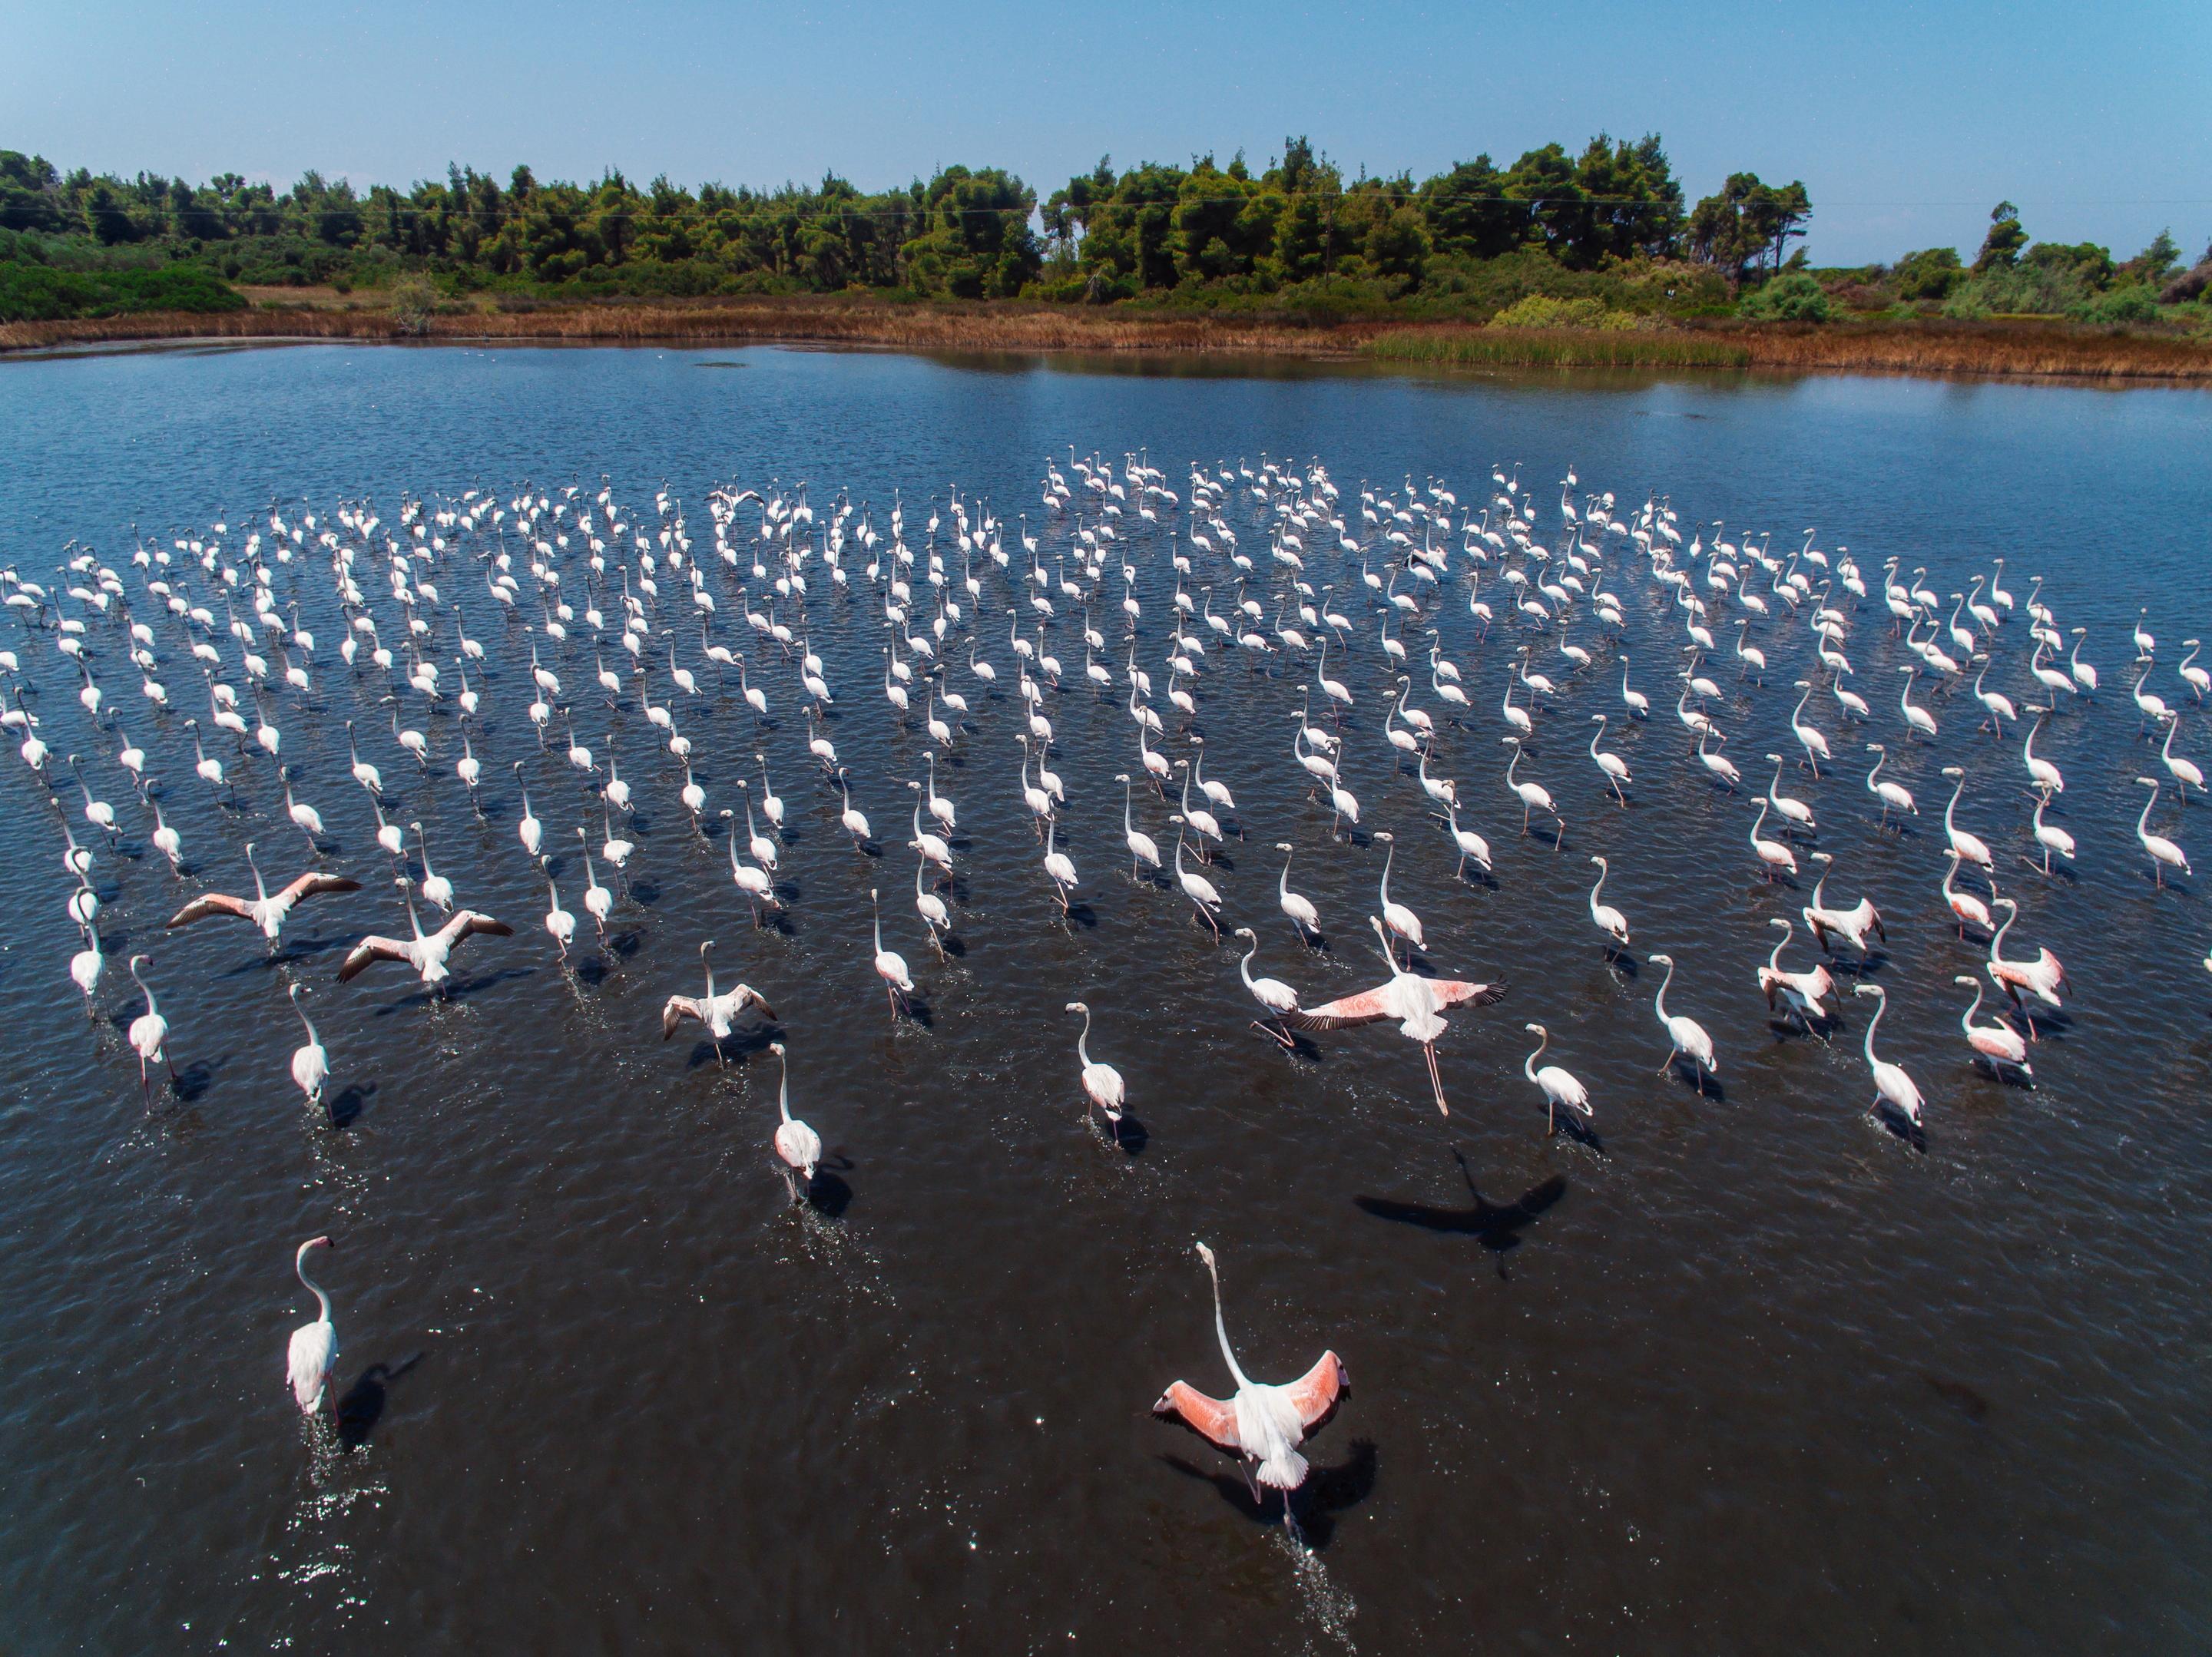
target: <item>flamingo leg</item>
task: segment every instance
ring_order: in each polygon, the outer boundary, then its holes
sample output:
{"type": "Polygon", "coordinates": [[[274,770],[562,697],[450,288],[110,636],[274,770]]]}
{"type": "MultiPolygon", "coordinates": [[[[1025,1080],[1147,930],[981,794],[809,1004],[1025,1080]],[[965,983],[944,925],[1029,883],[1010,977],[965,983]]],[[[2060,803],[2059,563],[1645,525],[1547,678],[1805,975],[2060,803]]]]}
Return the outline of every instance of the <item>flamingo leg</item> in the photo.
{"type": "Polygon", "coordinates": [[[1425,1055],[1435,1096],[1441,1114],[1449,1116],[1449,1108],[1442,1088],[1438,1065],[1432,1043],[1424,1043],[1425,1055]]]}

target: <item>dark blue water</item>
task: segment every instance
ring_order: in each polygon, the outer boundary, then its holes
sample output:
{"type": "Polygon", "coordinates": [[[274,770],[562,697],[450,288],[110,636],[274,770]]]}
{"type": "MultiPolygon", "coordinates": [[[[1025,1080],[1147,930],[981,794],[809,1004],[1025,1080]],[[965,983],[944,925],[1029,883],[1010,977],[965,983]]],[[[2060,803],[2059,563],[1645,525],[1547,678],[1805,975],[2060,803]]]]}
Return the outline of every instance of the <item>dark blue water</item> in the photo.
{"type": "MultiPolygon", "coordinates": [[[[2176,751],[2212,765],[2203,718],[2174,665],[2206,624],[2212,401],[2203,394],[1886,380],[1420,379],[1281,366],[1130,367],[771,351],[287,349],[156,352],[0,364],[0,559],[59,594],[65,542],[122,574],[173,707],[138,692],[118,615],[62,601],[185,846],[185,875],[149,847],[150,817],[51,633],[6,624],[55,766],[0,756],[0,1639],[10,1649],[2191,1649],[2212,1622],[2203,1493],[2211,940],[2202,876],[2155,885],[2135,833],[2137,774],[2171,781],[2128,698],[2136,620],[2157,635],[2150,688],[2182,710],[2176,751]],[[1853,607],[1848,646],[1872,719],[1843,722],[1824,689],[1808,711],[1841,762],[1784,775],[1818,812],[1832,894],[1880,904],[1889,937],[1861,975],[1888,990],[1879,1045],[1927,1097],[1917,1144],[1869,1116],[1861,998],[1823,1041],[1784,1029],[1753,982],[1776,933],[1809,900],[1761,877],[1745,840],[1812,664],[1806,616],[1753,622],[1764,686],[1711,659],[1741,796],[1709,783],[1671,709],[1681,628],[1647,564],[1618,537],[1603,584],[1623,599],[1626,640],[1578,672],[1540,635],[1538,668],[1558,680],[1522,776],[1551,789],[1565,838],[1520,835],[1498,706],[1515,646],[1466,610],[1465,558],[1407,628],[1437,628],[1473,699],[1463,725],[1416,678],[1433,769],[1492,843],[1494,880],[1455,879],[1456,855],[1385,739],[1391,683],[1357,563],[1309,537],[1309,579],[1352,610],[1343,774],[1363,804],[1358,835],[1334,838],[1290,753],[1310,663],[1211,646],[1193,726],[1246,835],[1207,872],[1310,1005],[1378,981],[1364,927],[1395,833],[1392,895],[1419,911],[1428,970],[1505,980],[1438,1047],[1449,1118],[1437,1114],[1419,1053],[1389,1028],[1310,1036],[1286,1055],[1173,886],[1135,885],[1112,776],[1137,762],[1113,567],[1093,611],[1116,683],[1094,694],[1066,602],[1047,646],[1066,681],[1044,697],[1081,882],[1064,918],[1023,804],[1005,605],[1025,588],[1021,514],[1056,580],[1067,530],[1038,479],[1141,452],[1188,501],[1189,466],[1321,460],[1352,507],[1436,476],[1478,505],[1522,461],[1559,545],[1555,478],[1780,549],[1814,528],[1875,595],[1853,607]],[[681,583],[660,583],[701,695],[647,652],[651,700],[673,707],[711,804],[696,835],[654,728],[601,697],[580,618],[564,645],[483,592],[483,538],[456,543],[425,613],[450,691],[458,602],[486,658],[479,815],[454,772],[457,712],[336,652],[343,629],[325,557],[273,572],[317,637],[309,693],[269,699],[297,792],[360,893],[313,900],[274,961],[236,924],[161,925],[187,897],[306,865],[274,765],[217,743],[234,799],[192,775],[196,631],[159,612],[128,560],[220,520],[227,561],[270,507],[324,525],[342,501],[609,487],[635,523],[664,484],[682,507],[717,598],[716,642],[746,651],[771,719],[760,723],[699,653],[681,583]],[[826,724],[881,856],[856,853],[812,764],[795,660],[756,644],[713,555],[707,492],[842,492],[921,523],[982,501],[1006,520],[1012,562],[971,609],[993,700],[964,669],[967,628],[948,635],[946,678],[974,706],[939,785],[957,801],[956,955],[931,953],[902,841],[929,744],[882,696],[882,597],[848,546],[840,594],[817,559],[802,627],[838,696],[826,724]],[[1905,743],[1882,561],[1948,594],[2004,557],[2100,668],[2037,744],[2063,768],[2077,859],[2048,879],[2024,864],[2032,801],[2016,730],[1989,737],[1968,689],[1916,691],[1940,721],[1935,743],[1905,743]],[[1302,1372],[1325,1345],[1354,1379],[1339,1416],[1310,1445],[1302,1547],[1253,1504],[1234,1461],[1147,1412],[1169,1381],[1229,1391],[1192,1248],[1218,1250],[1240,1360],[1266,1380],[1302,1372]],[[1940,893],[1942,767],[1968,773],[1963,823],[2022,907],[2006,953],[2064,962],[2064,1011],[2039,1023],[2032,1090],[1978,1071],[1957,1024],[1983,938],[1961,943],[1940,893]],[[392,966],[335,983],[362,933],[404,932],[344,724],[384,774],[386,816],[427,828],[435,870],[514,937],[474,938],[442,1000],[392,966]],[[636,849],[603,945],[585,915],[575,829],[602,806],[526,715],[532,643],[634,791],[636,849]],[[787,806],[782,926],[756,931],[714,815],[763,753],[787,806]],[[289,1269],[301,1240],[328,1232],[341,1406],[304,1424],[282,1385],[289,1330],[313,1314],[289,1269]],[[660,1041],[659,1005],[696,991],[698,945],[758,988],[726,1070],[695,1026],[660,1041]],[[91,851],[106,960],[93,1022],[70,975],[62,822],[91,851]],[[1655,1074],[1665,1047],[1642,956],[1680,962],[1670,1006],[1711,1031],[1717,1086],[1655,1074]],[[1110,1143],[1082,1119],[1070,999],[1095,1009],[1092,1055],[1126,1077],[1133,1123],[1110,1143]],[[579,939],[564,968],[515,831],[525,762],[579,939]],[[794,1109],[829,1151],[811,1204],[794,1206],[769,1146],[786,1043],[794,1109]],[[1589,1130],[1547,1139],[1522,1023],[1589,1087],[1589,1130]],[[331,1055],[333,1120],[308,1113],[287,1070],[302,986],[331,1055]],[[123,1028],[144,1008],[123,968],[137,950],[172,1023],[149,1109],[123,1028]],[[1921,816],[1883,835],[1864,786],[1866,740],[1887,742],[1921,816]],[[920,988],[896,1023],[870,965],[870,886],[920,988]],[[1286,840],[1327,945],[1301,949],[1273,902],[1286,840]],[[1584,907],[1594,853],[1638,959],[1610,962],[1584,907]],[[1630,764],[1632,808],[1618,808],[1585,751],[1597,712],[1630,764]],[[120,843],[85,822],[63,755],[117,808],[120,843]],[[1654,716],[1627,725],[1613,650],[1626,647],[1654,716]],[[426,773],[392,738],[383,695],[428,734],[426,773]]],[[[1194,752],[1166,698],[1170,531],[1133,532],[1140,663],[1172,757],[1194,752]]],[[[1272,618],[1285,574],[1241,486],[1227,511],[1272,618]]],[[[1990,642],[1990,684],[2024,705],[2038,694],[2018,610],[1990,642]]],[[[2197,804],[2162,792],[2153,827],[2212,857],[2197,804]]],[[[406,638],[377,558],[358,579],[395,648],[406,638]]]]}

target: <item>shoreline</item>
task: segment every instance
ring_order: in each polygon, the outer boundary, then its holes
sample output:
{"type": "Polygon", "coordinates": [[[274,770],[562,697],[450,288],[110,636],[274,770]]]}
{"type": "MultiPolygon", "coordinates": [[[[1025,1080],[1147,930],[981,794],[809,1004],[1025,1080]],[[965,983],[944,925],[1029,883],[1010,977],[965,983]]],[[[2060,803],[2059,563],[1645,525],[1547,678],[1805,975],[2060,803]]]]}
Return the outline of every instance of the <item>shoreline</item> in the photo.
{"type": "Polygon", "coordinates": [[[312,303],[208,313],[149,313],[94,319],[0,324],[0,358],[80,346],[202,341],[513,344],[827,344],[922,351],[1276,356],[1358,361],[1403,369],[1636,367],[1686,371],[1832,373],[2137,385],[2212,385],[2212,342],[2042,322],[1702,325],[1648,333],[1500,329],[1380,318],[1313,324],[1293,319],[1013,305],[908,305],[836,299],[600,304],[437,313],[419,331],[403,329],[385,309],[312,303]]]}

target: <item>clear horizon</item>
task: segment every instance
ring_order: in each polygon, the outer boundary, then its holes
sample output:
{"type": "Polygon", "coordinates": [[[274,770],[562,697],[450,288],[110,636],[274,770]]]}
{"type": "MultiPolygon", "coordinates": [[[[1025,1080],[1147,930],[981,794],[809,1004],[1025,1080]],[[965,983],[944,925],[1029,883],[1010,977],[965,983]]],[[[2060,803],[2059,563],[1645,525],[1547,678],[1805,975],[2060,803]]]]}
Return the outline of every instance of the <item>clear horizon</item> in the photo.
{"type": "Polygon", "coordinates": [[[1816,264],[1864,264],[1936,245],[1974,252],[1996,201],[2013,200],[2035,240],[2100,242],[2125,258],[2166,228],[2191,260],[2212,240],[2212,171],[2205,165],[2201,112],[2212,103],[2212,8],[2154,0],[2120,31],[2085,32],[2083,15],[2050,1],[1790,9],[1732,0],[1669,16],[1606,0],[1552,9],[1510,4],[1477,18],[1390,3],[1349,15],[1237,3],[1191,11],[1153,0],[1051,27],[1006,0],[967,0],[936,16],[861,3],[767,8],[657,0],[633,8],[493,0],[463,15],[414,1],[315,17],[257,0],[228,7],[221,27],[182,8],[132,0],[92,0],[15,22],[0,142],[64,167],[204,179],[226,170],[286,188],[305,172],[404,187],[458,162],[501,176],[521,161],[545,178],[629,177],[769,187],[834,173],[875,191],[957,161],[1015,171],[1042,197],[1108,153],[1121,165],[1244,151],[1256,167],[1302,132],[1346,171],[1427,175],[1486,150],[1502,165],[1540,143],[1658,131],[1692,201],[1737,170],[1806,184],[1815,208],[1807,248],[1816,264]]]}

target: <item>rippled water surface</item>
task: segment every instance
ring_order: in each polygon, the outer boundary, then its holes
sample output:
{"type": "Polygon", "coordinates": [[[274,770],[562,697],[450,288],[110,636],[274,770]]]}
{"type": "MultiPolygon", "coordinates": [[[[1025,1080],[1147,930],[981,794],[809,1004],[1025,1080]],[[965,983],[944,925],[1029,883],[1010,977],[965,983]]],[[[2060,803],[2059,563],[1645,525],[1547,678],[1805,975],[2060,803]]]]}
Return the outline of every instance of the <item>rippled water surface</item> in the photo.
{"type": "MultiPolygon", "coordinates": [[[[1099,372],[1006,361],[772,351],[301,349],[129,355],[0,364],[0,556],[58,594],[64,543],[88,545],[122,574],[175,706],[154,713],[108,616],[85,636],[108,706],[146,755],[186,871],[174,875],[52,633],[7,623],[35,714],[123,821],[111,850],[58,762],[46,785],[0,756],[0,1640],[10,1650],[2187,1650],[2212,1636],[2204,1498],[2211,1035],[2203,876],[2155,885],[2135,837],[2140,774],[2166,779],[2125,671],[2139,606],[2158,639],[2151,688],[2184,710],[2175,750],[2212,766],[2208,728],[2173,665],[2211,618],[2212,401],[2202,394],[1849,381],[1436,381],[1313,372],[1099,372]],[[1753,982],[1776,932],[1812,897],[1767,883],[1746,841],[1812,664],[1807,616],[1770,598],[1762,689],[1722,638],[1711,709],[1747,788],[1708,781],[1675,718],[1681,620],[1648,564],[1618,537],[1602,583],[1621,597],[1625,639],[1605,641],[1585,606],[1587,671],[1537,635],[1538,668],[1557,681],[1522,771],[1558,799],[1565,844],[1519,833],[1499,708],[1514,630],[1496,564],[1485,575],[1502,625],[1479,637],[1459,552],[1408,639],[1436,628],[1474,705],[1458,720],[1418,674],[1413,701],[1437,719],[1433,770],[1496,852],[1494,877],[1474,882],[1384,732],[1377,600],[1321,536],[1307,575],[1349,615],[1343,773],[1362,825],[1340,839],[1291,755],[1311,662],[1211,641],[1194,722],[1165,701],[1174,532],[1123,520],[1141,609],[1138,652],[1174,758],[1194,753],[1234,792],[1224,920],[1257,927],[1257,970],[1296,984],[1310,1005],[1382,979],[1365,921],[1394,830],[1392,893],[1426,926],[1425,971],[1510,985],[1492,1008],[1462,1009],[1438,1047],[1448,1119],[1413,1046],[1387,1027],[1306,1037],[1286,1055],[1173,883],[1134,883],[1122,846],[1120,772],[1137,762],[1111,560],[1095,620],[1115,684],[1095,691],[1069,601],[1046,648],[1066,674],[1046,707],[1078,893],[1062,917],[1018,777],[1021,714],[1004,609],[1026,601],[1021,513],[1056,581],[1068,531],[1037,480],[1076,454],[1143,452],[1188,501],[1189,467],[1318,458],[1354,507],[1433,476],[1480,507],[1495,463],[1522,464],[1545,541],[1563,542],[1556,478],[1778,550],[1810,527],[1869,573],[1847,642],[1874,717],[1850,725],[1822,689],[1808,707],[1841,762],[1784,773],[1836,859],[1830,894],[1880,903],[1883,1053],[1926,1096],[1924,1146],[1868,1115],[1870,1001],[1821,1040],[1784,1029],[1753,982]],[[645,688],[691,738],[710,831],[696,834],[634,684],[610,707],[588,628],[564,644],[487,593],[466,541],[431,573],[448,691],[457,601],[485,648],[473,808],[454,772],[465,728],[363,655],[353,669],[324,553],[274,573],[317,640],[307,693],[269,702],[298,794],[328,825],[324,862],[364,883],[313,900],[274,959],[237,923],[161,924],[188,895],[247,889],[244,841],[274,880],[299,871],[276,765],[223,737],[235,798],[203,786],[185,716],[207,725],[189,631],[141,592],[133,531],[157,545],[220,521],[234,562],[269,506],[295,521],[408,496],[605,483],[634,523],[680,501],[717,601],[715,642],[746,651],[766,723],[702,659],[682,580],[662,568],[656,624],[702,693],[674,689],[656,635],[645,688]],[[708,492],[732,486],[807,497],[824,521],[842,490],[886,529],[895,490],[917,551],[933,508],[964,602],[948,501],[1006,519],[1012,568],[975,559],[975,631],[1000,694],[970,678],[953,628],[947,679],[973,709],[935,774],[957,804],[956,954],[940,963],[914,911],[907,815],[929,745],[881,694],[889,636],[858,549],[842,592],[817,556],[805,606],[777,607],[823,657],[849,768],[880,858],[857,853],[808,750],[797,664],[744,622],[708,492]],[[1882,561],[1923,567],[1940,595],[2002,557],[2021,608],[1997,632],[1990,679],[2025,706],[2031,577],[2102,672],[2099,695],[2066,699],[2039,750],[2062,767],[2078,858],[2051,877],[2025,867],[2032,798],[1966,688],[1917,693],[1942,732],[1905,743],[1882,561]],[[1170,1379],[1230,1389],[1211,1326],[1200,1237],[1219,1251],[1230,1332],[1245,1368],[1285,1380],[1332,1346],[1353,1389],[1310,1445],[1303,1548],[1249,1498],[1235,1463],[1147,1407],[1170,1379]],[[2037,1086],[2004,1085],[1969,1063],[1953,980],[1987,951],[1957,937],[1938,889],[1948,763],[2020,905],[2009,955],[2050,946],[2070,986],[2032,1053],[2037,1086]],[[391,866],[348,769],[345,721],[463,901],[513,923],[458,956],[455,994],[432,999],[400,968],[333,981],[362,932],[404,934],[391,866]],[[579,742],[612,735],[636,844],[603,947],[581,904],[598,794],[526,715],[531,650],[562,678],[579,742]],[[341,1344],[337,1423],[302,1423],[281,1381],[288,1332],[309,1315],[292,1250],[325,1231],[341,1344]],[[758,753],[787,806],[781,924],[757,932],[716,814],[758,753]],[[726,1045],[726,1070],[694,1026],[660,1040],[659,1008],[698,985],[699,943],[775,1004],[726,1045]],[[106,975],[88,1022],[70,974],[63,822],[94,855],[106,975]],[[1093,1053],[1126,1077],[1132,1121],[1110,1143],[1084,1115],[1063,1010],[1091,1005],[1093,1053]],[[582,936],[564,970],[517,832],[520,761],[582,936]],[[1663,1049],[1648,951],[1680,962],[1669,1006],[1711,1031],[1717,1086],[1656,1074],[1663,1049]],[[176,1084],[148,1109],[124,1028],[144,1007],[123,964],[136,950],[170,1021],[176,1084]],[[793,1108],[820,1132],[829,1160],[809,1205],[793,1206],[769,1144],[787,1043],[793,1108]],[[1589,1086],[1586,1133],[1547,1139],[1524,1023],[1589,1086]],[[302,1108],[287,986],[309,986],[332,1065],[332,1122],[302,1108]],[[1868,739],[1887,742],[1922,810],[1882,835],[1863,783],[1868,739]],[[896,1023],[870,966],[869,887],[920,987],[896,1023]],[[1586,907],[1590,856],[1634,932],[1633,960],[1610,960],[1586,907]],[[1275,904],[1284,840],[1326,944],[1307,949],[1275,904]],[[1586,744],[1602,711],[1631,806],[1605,793],[1586,744]],[[428,735],[429,769],[394,744],[382,696],[428,735]],[[1630,723],[1617,648],[1654,700],[1630,723]]],[[[1273,622],[1266,508],[1238,481],[1227,515],[1273,622]]],[[[2202,805],[2161,794],[2154,827],[2212,858],[2202,805]]],[[[407,636],[379,557],[359,577],[388,642],[407,636]]],[[[244,690],[213,578],[179,563],[244,690]]],[[[1218,552],[1191,554],[1218,611],[1237,583],[1218,552]]],[[[1173,844],[1164,802],[1140,793],[1139,827],[1173,844]]]]}

